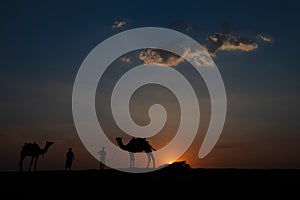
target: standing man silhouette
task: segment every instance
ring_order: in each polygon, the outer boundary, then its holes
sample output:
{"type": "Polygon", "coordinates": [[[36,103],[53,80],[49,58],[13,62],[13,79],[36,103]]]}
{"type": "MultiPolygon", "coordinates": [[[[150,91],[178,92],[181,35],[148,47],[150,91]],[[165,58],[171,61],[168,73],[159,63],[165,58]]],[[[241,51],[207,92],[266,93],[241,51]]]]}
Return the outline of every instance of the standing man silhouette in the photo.
{"type": "Polygon", "coordinates": [[[75,158],[74,154],[71,147],[70,147],[67,152],[66,155],[65,170],[67,171],[71,171],[73,161],[75,158]]]}
{"type": "Polygon", "coordinates": [[[103,170],[105,167],[105,162],[106,154],[107,154],[105,150],[105,148],[103,145],[102,148],[98,153],[100,156],[99,165],[100,163],[100,170],[103,170]]]}

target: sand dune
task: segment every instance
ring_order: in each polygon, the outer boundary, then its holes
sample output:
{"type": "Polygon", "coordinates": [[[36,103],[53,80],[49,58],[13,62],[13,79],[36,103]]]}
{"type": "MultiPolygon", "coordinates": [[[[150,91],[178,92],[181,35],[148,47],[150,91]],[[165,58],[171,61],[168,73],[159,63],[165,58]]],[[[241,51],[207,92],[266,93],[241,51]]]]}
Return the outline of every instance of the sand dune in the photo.
{"type": "Polygon", "coordinates": [[[288,169],[175,169],[166,168],[146,173],[128,173],[112,169],[107,169],[102,171],[95,169],[89,169],[69,172],[63,171],[13,172],[0,172],[1,188],[2,193],[17,194],[26,196],[36,192],[59,198],[58,194],[76,196],[77,194],[90,196],[99,195],[100,200],[101,195],[115,199],[119,196],[133,195],[139,199],[144,198],[160,198],[165,196],[169,199],[181,196],[187,198],[208,195],[211,198],[218,196],[242,199],[253,197],[261,199],[261,197],[271,198],[269,197],[283,197],[287,200],[289,196],[299,196],[298,192],[300,177],[300,170],[288,169]],[[139,197],[138,193],[143,195],[139,197]],[[240,196],[241,194],[246,196],[240,196]]]}

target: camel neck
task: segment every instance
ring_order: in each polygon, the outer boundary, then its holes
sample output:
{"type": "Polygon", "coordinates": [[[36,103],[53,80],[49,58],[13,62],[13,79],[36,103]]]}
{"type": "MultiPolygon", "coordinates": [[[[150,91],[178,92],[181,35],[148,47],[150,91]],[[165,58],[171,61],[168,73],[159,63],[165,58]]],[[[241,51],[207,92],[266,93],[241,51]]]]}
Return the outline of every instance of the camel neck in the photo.
{"type": "Polygon", "coordinates": [[[122,140],[120,139],[121,140],[117,140],[117,142],[120,148],[124,150],[127,150],[126,145],[124,145],[122,140]]]}
{"type": "Polygon", "coordinates": [[[48,145],[47,143],[43,149],[41,149],[41,154],[45,154],[48,150],[50,146],[49,143],[48,145]]]}

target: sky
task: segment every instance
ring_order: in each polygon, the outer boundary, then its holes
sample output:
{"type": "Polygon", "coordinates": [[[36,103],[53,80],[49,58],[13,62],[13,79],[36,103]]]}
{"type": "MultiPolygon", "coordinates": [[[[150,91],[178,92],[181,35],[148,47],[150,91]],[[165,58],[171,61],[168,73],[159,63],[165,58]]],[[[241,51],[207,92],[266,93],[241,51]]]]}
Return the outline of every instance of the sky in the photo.
{"type": "MultiPolygon", "coordinates": [[[[77,170],[98,168],[98,161],[86,148],[79,136],[74,123],[72,111],[72,90],[77,73],[86,56],[100,43],[110,37],[127,30],[143,27],[162,27],[178,31],[187,35],[199,43],[211,57],[219,70],[225,86],[227,99],[227,110],[225,124],[217,144],[207,156],[200,160],[198,153],[209,122],[210,110],[210,101],[205,84],[194,72],[191,66],[178,55],[155,49],[140,49],[121,56],[112,63],[104,74],[99,85],[95,99],[99,122],[110,139],[114,142],[114,137],[123,134],[115,123],[110,110],[110,95],[114,85],[123,73],[137,65],[152,63],[163,64],[176,69],[190,80],[196,92],[201,110],[201,119],[197,133],[191,145],[178,159],[187,161],[193,168],[300,168],[299,77],[298,57],[300,5],[294,1],[191,1],[112,1],[1,1],[0,12],[1,27],[0,32],[0,83],[0,170],[18,170],[19,152],[24,142],[38,142],[42,148],[47,140],[55,143],[44,156],[39,158],[38,168],[42,170],[51,170],[64,169],[65,154],[71,146],[76,156],[72,167],[77,170]]],[[[149,124],[148,112],[149,106],[158,102],[165,106],[168,116],[165,126],[159,133],[149,139],[152,145],[159,149],[172,140],[178,128],[180,114],[177,100],[171,92],[163,87],[153,85],[142,87],[134,94],[130,103],[130,110],[134,121],[141,126],[149,124]]],[[[114,159],[114,153],[108,150],[107,159],[114,159]]],[[[122,139],[129,141],[128,135],[122,139]]],[[[164,158],[167,164],[169,158],[164,158]]],[[[28,160],[23,164],[28,165],[28,160]]]]}

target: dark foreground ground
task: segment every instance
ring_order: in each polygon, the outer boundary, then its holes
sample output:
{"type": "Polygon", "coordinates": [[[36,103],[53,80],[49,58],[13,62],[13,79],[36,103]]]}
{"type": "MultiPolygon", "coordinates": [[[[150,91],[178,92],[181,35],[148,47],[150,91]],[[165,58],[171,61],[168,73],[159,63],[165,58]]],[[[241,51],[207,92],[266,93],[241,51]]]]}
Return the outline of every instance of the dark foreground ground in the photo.
{"type": "Polygon", "coordinates": [[[65,195],[71,198],[83,197],[85,199],[156,199],[213,199],[221,197],[227,199],[300,199],[300,170],[286,169],[163,169],[147,173],[127,173],[112,169],[108,169],[101,171],[94,169],[89,170],[73,171],[70,172],[60,171],[16,172],[0,172],[1,190],[2,195],[7,195],[12,198],[15,195],[20,195],[26,197],[22,199],[43,199],[43,197],[50,197],[53,199],[61,199],[65,195]]]}

